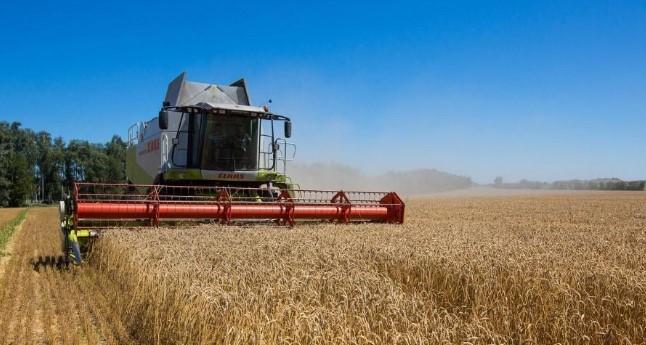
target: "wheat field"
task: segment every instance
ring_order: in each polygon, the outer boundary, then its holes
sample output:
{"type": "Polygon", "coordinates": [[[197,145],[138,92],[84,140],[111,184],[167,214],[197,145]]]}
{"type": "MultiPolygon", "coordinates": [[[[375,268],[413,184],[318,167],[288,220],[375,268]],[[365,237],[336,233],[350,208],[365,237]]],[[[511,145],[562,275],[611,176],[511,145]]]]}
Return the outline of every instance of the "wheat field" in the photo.
{"type": "Polygon", "coordinates": [[[12,237],[12,247],[0,261],[0,344],[12,345],[35,344],[67,345],[84,344],[138,344],[130,341],[128,330],[121,324],[117,313],[113,310],[111,301],[106,298],[107,291],[117,291],[109,281],[94,279],[98,272],[85,267],[73,270],[61,270],[52,264],[57,256],[61,255],[61,232],[59,228],[58,213],[57,208],[30,208],[24,221],[12,237]]]}
{"type": "Polygon", "coordinates": [[[2,228],[4,224],[8,222],[19,214],[23,209],[21,208],[0,208],[0,228],[2,228]]]}
{"type": "Polygon", "coordinates": [[[102,280],[113,289],[104,292],[124,326],[138,343],[173,344],[471,344],[507,343],[512,344],[644,344],[646,339],[646,193],[582,192],[504,197],[458,197],[411,199],[407,201],[407,216],[405,225],[355,224],[301,224],[296,227],[203,225],[195,227],[116,230],[108,232],[95,248],[90,261],[100,286],[102,280]]]}

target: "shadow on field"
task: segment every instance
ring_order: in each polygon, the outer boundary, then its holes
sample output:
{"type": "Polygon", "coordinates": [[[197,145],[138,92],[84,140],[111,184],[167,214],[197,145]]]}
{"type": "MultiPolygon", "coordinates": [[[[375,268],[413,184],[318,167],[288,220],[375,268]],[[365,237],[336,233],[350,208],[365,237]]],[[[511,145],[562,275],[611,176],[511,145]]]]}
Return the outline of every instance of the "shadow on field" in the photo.
{"type": "Polygon", "coordinates": [[[48,268],[60,270],[64,270],[68,269],[72,264],[69,259],[62,255],[54,255],[52,256],[39,256],[30,260],[30,264],[34,267],[33,268],[36,272],[40,272],[41,268],[48,268]]]}

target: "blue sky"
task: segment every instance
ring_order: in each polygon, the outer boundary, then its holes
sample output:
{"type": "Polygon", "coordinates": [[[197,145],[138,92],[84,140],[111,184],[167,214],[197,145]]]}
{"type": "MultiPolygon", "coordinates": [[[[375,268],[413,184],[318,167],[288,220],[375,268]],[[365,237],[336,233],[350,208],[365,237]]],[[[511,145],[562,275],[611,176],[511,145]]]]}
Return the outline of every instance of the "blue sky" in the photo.
{"type": "Polygon", "coordinates": [[[255,105],[273,99],[272,111],[289,115],[294,120],[294,140],[298,146],[297,159],[302,162],[338,162],[361,168],[366,173],[419,168],[435,168],[472,177],[479,182],[490,182],[499,174],[509,181],[524,178],[540,180],[605,177],[646,178],[646,1],[631,1],[390,2],[380,5],[373,2],[322,2],[311,6],[298,2],[226,2],[133,4],[129,2],[21,2],[0,3],[0,120],[23,122],[24,127],[46,130],[57,136],[103,142],[115,134],[126,136],[129,124],[155,116],[169,81],[182,71],[187,71],[191,80],[224,84],[245,76],[255,105]]]}

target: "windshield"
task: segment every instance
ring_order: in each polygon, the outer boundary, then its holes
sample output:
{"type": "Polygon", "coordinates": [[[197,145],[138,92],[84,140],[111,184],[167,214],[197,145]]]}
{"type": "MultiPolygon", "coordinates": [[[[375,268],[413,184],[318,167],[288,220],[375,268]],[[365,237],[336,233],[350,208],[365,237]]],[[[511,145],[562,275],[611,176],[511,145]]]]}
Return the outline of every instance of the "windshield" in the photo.
{"type": "Polygon", "coordinates": [[[257,170],[258,150],[258,119],[238,116],[228,116],[208,115],[206,123],[204,127],[204,136],[205,140],[203,145],[201,168],[207,170],[257,170]]]}

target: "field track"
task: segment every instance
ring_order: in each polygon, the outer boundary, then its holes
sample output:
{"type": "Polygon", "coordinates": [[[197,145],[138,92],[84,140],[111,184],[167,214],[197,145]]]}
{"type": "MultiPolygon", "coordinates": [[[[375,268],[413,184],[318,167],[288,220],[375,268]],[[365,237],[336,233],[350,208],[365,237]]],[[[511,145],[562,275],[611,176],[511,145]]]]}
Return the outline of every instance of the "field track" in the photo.
{"type": "Polygon", "coordinates": [[[118,319],[114,318],[108,301],[102,294],[103,287],[94,283],[92,272],[85,272],[85,268],[69,271],[59,270],[52,264],[34,265],[42,257],[42,262],[53,260],[60,252],[60,237],[57,227],[58,214],[56,208],[36,208],[30,210],[22,227],[14,236],[12,252],[5,271],[0,280],[0,344],[100,344],[104,343],[117,344],[129,344],[128,336],[118,319]]]}

